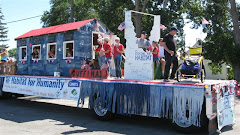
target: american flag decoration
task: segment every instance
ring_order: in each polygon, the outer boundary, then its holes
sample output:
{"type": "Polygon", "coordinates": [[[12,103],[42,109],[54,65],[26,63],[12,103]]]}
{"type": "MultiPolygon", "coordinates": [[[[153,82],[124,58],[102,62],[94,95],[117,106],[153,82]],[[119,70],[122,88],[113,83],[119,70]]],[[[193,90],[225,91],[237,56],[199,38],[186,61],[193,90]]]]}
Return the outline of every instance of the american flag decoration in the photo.
{"type": "Polygon", "coordinates": [[[26,60],[21,60],[21,64],[25,64],[26,60]]]}
{"type": "Polygon", "coordinates": [[[72,59],[70,58],[64,61],[68,64],[70,64],[72,61],[72,59]]]}
{"type": "Polygon", "coordinates": [[[34,59],[33,62],[37,64],[38,64],[39,60],[38,59],[34,59]]]}
{"type": "Polygon", "coordinates": [[[207,24],[206,25],[210,24],[205,18],[204,20],[203,18],[202,23],[203,25],[207,24]]]}
{"type": "Polygon", "coordinates": [[[164,30],[168,28],[167,27],[161,24],[160,25],[160,29],[164,30]]]}
{"type": "Polygon", "coordinates": [[[54,60],[52,59],[48,59],[48,62],[51,64],[53,64],[54,60]]]}
{"type": "Polygon", "coordinates": [[[126,22],[123,22],[119,25],[118,30],[120,30],[121,31],[125,29],[126,28],[125,23],[126,22]]]}

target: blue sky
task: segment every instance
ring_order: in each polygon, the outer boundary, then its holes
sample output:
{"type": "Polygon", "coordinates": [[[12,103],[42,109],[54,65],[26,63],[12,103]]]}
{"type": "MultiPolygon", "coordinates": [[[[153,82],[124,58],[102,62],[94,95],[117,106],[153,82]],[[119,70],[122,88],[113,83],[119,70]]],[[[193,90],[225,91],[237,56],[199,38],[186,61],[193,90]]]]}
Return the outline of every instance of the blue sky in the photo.
{"type": "MultiPolygon", "coordinates": [[[[50,8],[49,0],[0,0],[0,2],[5,19],[5,22],[8,22],[22,19],[39,15],[42,15],[44,10],[49,10],[50,8]]],[[[16,47],[16,43],[14,39],[15,38],[33,29],[37,29],[42,27],[42,25],[40,22],[40,17],[36,17],[38,18],[35,18],[27,20],[14,23],[11,23],[7,24],[8,30],[9,30],[8,35],[8,37],[9,41],[7,42],[10,48],[14,48],[16,47]]]]}
{"type": "MultiPolygon", "coordinates": [[[[26,18],[35,16],[42,15],[45,10],[49,10],[50,8],[49,0],[0,0],[1,8],[2,6],[2,11],[5,17],[5,22],[9,22],[26,18]]],[[[8,38],[9,40],[7,43],[11,49],[16,47],[16,41],[13,39],[31,30],[41,28],[42,26],[41,22],[40,21],[40,17],[14,23],[11,23],[7,24],[8,30],[9,30],[8,34],[8,38]]],[[[197,29],[190,29],[191,25],[191,22],[190,24],[186,24],[184,28],[184,31],[186,35],[186,44],[187,46],[192,45],[196,42],[196,38],[200,38],[201,37],[202,39],[207,35],[203,33],[202,34],[201,29],[195,30],[197,29]]],[[[240,0],[235,0],[239,3],[240,3],[240,0]]]]}

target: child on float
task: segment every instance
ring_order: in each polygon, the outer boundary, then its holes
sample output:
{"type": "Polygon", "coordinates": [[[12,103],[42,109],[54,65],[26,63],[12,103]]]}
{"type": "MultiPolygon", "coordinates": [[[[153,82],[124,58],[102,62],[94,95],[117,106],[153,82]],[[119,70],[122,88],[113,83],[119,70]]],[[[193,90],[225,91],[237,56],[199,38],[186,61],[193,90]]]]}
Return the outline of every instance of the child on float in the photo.
{"type": "Polygon", "coordinates": [[[157,41],[153,41],[152,44],[152,48],[150,48],[151,53],[152,51],[153,57],[153,66],[154,74],[154,78],[158,78],[157,75],[157,70],[159,63],[160,58],[159,57],[159,51],[158,42],[157,41]]]}
{"type": "Polygon", "coordinates": [[[151,51],[153,55],[153,59],[154,63],[158,64],[160,59],[159,56],[159,51],[158,42],[157,41],[153,41],[152,44],[153,49],[151,51]]]}

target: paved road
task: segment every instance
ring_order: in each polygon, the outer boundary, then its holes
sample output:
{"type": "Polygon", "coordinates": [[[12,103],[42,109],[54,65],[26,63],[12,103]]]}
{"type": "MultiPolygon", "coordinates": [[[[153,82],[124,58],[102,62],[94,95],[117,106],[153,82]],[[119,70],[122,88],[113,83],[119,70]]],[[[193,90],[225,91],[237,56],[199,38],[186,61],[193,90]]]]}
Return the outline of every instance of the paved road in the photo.
{"type": "MultiPolygon", "coordinates": [[[[76,108],[76,102],[63,100],[49,99],[42,99],[34,97],[23,97],[25,98],[11,99],[0,99],[0,135],[47,135],[70,134],[76,134],[99,135],[118,135],[122,134],[131,135],[164,135],[168,134],[173,135],[177,134],[180,135],[172,126],[170,121],[162,119],[136,116],[131,117],[125,116],[119,116],[115,119],[111,121],[99,121],[95,119],[94,115],[91,110],[86,109],[82,109],[76,108]]],[[[225,135],[240,135],[240,100],[237,100],[236,111],[236,119],[237,124],[234,125],[233,128],[229,127],[224,128],[222,134],[225,135]]],[[[202,131],[204,132],[198,133],[198,135],[207,134],[207,132],[202,131]]]]}

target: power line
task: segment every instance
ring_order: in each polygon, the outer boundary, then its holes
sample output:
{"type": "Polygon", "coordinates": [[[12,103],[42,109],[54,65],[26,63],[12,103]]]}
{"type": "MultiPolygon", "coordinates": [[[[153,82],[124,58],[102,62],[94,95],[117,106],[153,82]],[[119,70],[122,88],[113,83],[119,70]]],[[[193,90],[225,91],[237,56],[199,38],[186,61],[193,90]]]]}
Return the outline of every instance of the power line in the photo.
{"type": "Polygon", "coordinates": [[[6,24],[17,22],[26,20],[39,17],[43,15],[39,15],[37,16],[31,17],[18,20],[14,21],[7,22],[6,24]]]}

